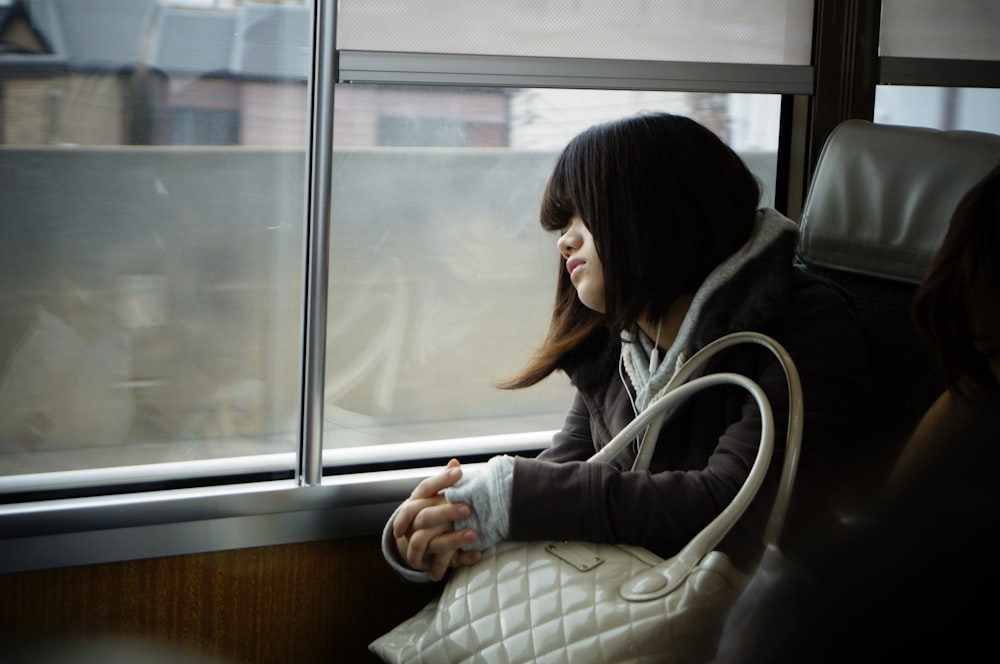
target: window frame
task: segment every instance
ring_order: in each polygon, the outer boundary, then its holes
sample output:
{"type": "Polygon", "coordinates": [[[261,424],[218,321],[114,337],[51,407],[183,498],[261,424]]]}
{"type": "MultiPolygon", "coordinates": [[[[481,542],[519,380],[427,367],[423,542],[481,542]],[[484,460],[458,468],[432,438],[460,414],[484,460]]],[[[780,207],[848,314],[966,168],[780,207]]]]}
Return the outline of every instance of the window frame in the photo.
{"type": "Polygon", "coordinates": [[[499,452],[533,454],[548,445],[552,431],[348,449],[322,449],[323,397],[329,265],[325,249],[330,237],[332,139],[335,84],[356,82],[515,87],[542,87],[769,93],[783,95],[779,149],[777,206],[787,206],[782,190],[803,177],[792,162],[808,119],[793,110],[816,95],[817,65],[767,65],[419,54],[336,51],[336,1],[314,0],[312,8],[313,57],[309,91],[311,124],[308,148],[305,291],[302,312],[304,343],[300,374],[301,404],[298,450],[285,454],[0,478],[0,573],[14,572],[372,534],[379,532],[388,514],[460,444],[464,457],[478,463],[499,452]],[[206,485],[161,489],[156,485],[179,475],[206,485]],[[79,495],[100,486],[112,488],[103,495],[79,495]]]}
{"type": "Polygon", "coordinates": [[[927,86],[986,88],[1000,88],[1000,62],[996,61],[922,58],[891,56],[879,56],[879,65],[878,82],[882,85],[927,86]]]}

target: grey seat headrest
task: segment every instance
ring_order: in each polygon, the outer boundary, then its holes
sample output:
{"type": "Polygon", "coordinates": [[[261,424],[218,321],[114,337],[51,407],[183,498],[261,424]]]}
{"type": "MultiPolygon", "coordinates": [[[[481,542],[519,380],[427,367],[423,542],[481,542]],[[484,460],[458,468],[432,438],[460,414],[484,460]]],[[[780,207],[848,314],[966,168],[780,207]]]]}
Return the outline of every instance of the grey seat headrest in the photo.
{"type": "Polygon", "coordinates": [[[964,194],[1000,161],[1000,136],[972,131],[944,131],[920,128],[879,125],[860,120],[849,120],[838,125],[830,135],[821,153],[800,219],[799,259],[810,265],[870,275],[911,283],[919,283],[942,239],[955,207],[964,194]]]}

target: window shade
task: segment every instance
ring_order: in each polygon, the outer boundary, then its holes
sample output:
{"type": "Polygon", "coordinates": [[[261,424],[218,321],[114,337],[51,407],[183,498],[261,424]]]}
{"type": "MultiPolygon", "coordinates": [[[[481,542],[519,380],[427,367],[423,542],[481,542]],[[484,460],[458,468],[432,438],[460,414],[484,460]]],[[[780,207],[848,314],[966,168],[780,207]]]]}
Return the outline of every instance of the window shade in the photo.
{"type": "Polygon", "coordinates": [[[345,50],[666,61],[796,65],[810,64],[813,3],[807,0],[761,0],[750,3],[740,0],[524,0],[390,0],[374,3],[369,0],[343,0],[339,3],[337,49],[345,50]]]}
{"type": "Polygon", "coordinates": [[[992,0],[883,0],[879,48],[880,56],[943,59],[978,60],[1000,60],[1000,2],[992,0]]]}

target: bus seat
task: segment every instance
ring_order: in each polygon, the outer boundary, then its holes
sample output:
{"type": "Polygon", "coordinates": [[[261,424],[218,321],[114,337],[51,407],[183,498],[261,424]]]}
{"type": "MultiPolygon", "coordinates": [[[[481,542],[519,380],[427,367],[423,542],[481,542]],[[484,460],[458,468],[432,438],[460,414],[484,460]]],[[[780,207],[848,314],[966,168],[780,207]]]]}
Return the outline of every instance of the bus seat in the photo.
{"type": "Polygon", "coordinates": [[[848,120],[834,128],[820,155],[801,214],[798,259],[802,270],[822,276],[840,286],[851,298],[867,335],[878,408],[876,430],[901,443],[941,389],[931,346],[917,332],[911,320],[912,298],[942,238],[958,200],[1000,160],[1000,136],[970,131],[950,131],[874,124],[863,120],[848,120]]]}

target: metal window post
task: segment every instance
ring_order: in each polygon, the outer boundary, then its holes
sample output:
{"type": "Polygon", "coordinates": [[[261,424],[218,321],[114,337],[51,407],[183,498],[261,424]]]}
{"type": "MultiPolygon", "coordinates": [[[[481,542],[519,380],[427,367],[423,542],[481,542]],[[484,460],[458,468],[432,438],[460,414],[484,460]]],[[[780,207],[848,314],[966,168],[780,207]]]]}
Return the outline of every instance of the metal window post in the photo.
{"type": "Polygon", "coordinates": [[[307,183],[309,203],[305,237],[305,272],[306,294],[303,313],[304,340],[301,391],[301,412],[300,443],[297,456],[296,479],[299,485],[311,486],[320,485],[322,478],[322,435],[323,431],[325,363],[329,254],[328,247],[330,222],[334,92],[336,73],[336,0],[315,0],[313,15],[313,64],[310,82],[311,117],[310,148],[307,183]]]}

